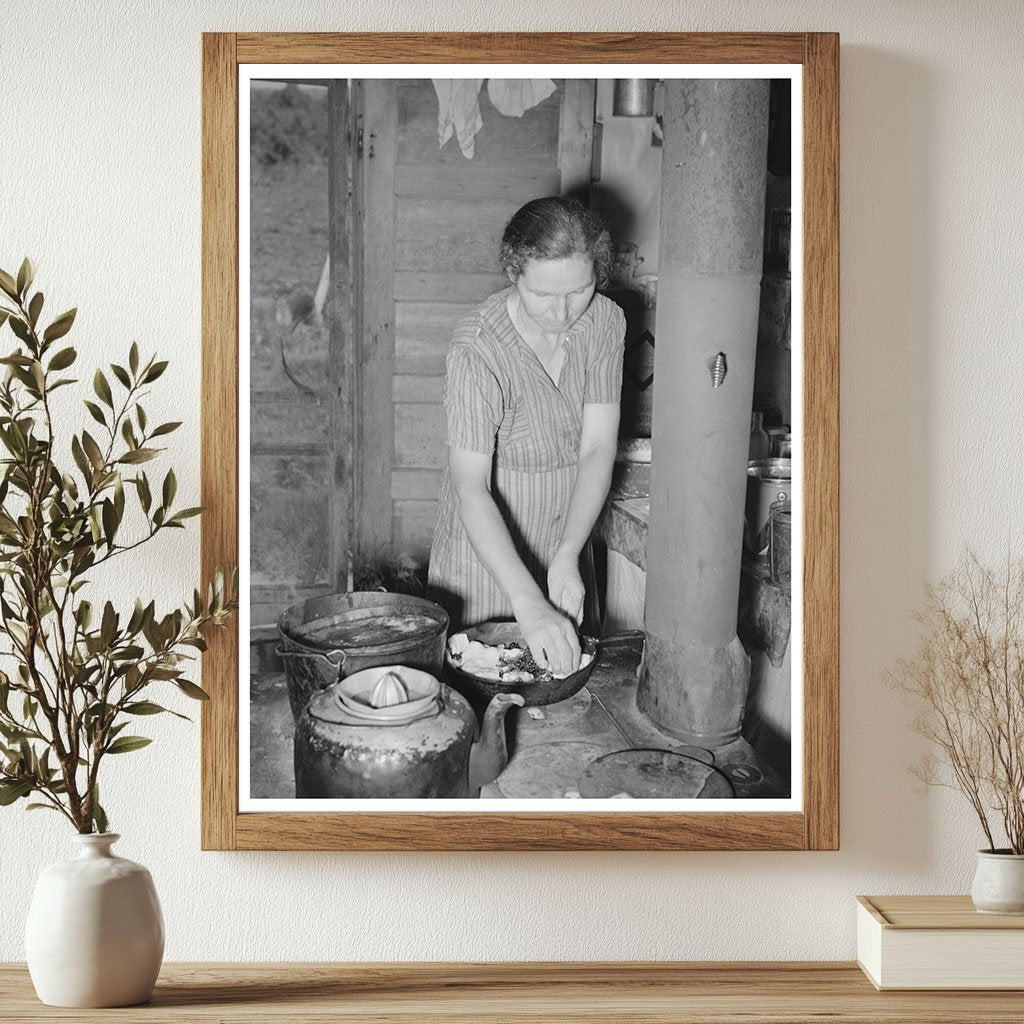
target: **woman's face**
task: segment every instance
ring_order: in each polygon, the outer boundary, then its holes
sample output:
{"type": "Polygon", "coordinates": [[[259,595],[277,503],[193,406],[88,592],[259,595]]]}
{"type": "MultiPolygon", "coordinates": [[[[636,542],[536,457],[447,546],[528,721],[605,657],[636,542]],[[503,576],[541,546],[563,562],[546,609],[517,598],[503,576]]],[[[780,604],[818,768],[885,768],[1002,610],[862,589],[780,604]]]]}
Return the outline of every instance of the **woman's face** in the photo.
{"type": "Polygon", "coordinates": [[[553,335],[569,330],[589,306],[595,290],[595,280],[592,261],[579,255],[561,259],[528,261],[519,275],[513,282],[518,292],[523,312],[544,334],[553,335]]]}

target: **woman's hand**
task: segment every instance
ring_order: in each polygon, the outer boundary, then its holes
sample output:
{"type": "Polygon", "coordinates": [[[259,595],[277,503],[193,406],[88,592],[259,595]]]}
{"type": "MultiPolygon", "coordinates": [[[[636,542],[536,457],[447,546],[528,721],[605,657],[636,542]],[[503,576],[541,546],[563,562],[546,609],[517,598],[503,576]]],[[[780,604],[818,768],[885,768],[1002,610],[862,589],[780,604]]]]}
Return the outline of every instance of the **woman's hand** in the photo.
{"type": "Polygon", "coordinates": [[[549,567],[547,575],[548,593],[551,603],[578,626],[582,622],[585,588],[579,569],[579,557],[569,554],[556,554],[549,567]]]}
{"type": "Polygon", "coordinates": [[[535,661],[540,667],[550,669],[554,675],[564,676],[578,670],[581,652],[574,624],[542,597],[522,603],[515,610],[516,619],[535,661]]]}

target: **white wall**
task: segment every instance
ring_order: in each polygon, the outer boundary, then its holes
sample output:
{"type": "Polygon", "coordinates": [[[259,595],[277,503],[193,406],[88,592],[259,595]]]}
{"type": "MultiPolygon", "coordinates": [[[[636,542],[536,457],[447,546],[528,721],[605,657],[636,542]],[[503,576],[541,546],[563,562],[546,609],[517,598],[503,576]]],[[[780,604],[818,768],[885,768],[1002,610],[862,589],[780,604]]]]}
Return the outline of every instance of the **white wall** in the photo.
{"type": "MultiPolygon", "coordinates": [[[[132,338],[174,359],[152,408],[188,422],[173,446],[183,494],[198,493],[200,163],[199,33],[203,30],[581,30],[839,30],[842,34],[842,850],[815,854],[217,854],[198,851],[198,730],[176,721],[158,721],[159,742],[111,767],[107,799],[125,854],[150,866],[163,899],[170,959],[848,959],[854,954],[854,894],[870,892],[965,892],[980,836],[963,805],[942,790],[921,794],[904,768],[917,746],[885,673],[913,639],[910,614],[924,582],[950,565],[967,542],[992,559],[1021,548],[1024,359],[1021,354],[1024,124],[1020,116],[1021,13],[1016,1],[994,2],[659,0],[633,5],[601,0],[552,7],[544,0],[341,4],[324,0],[186,3],[8,0],[0,46],[3,142],[0,146],[0,266],[33,254],[54,303],[82,307],[74,336],[86,365],[121,355],[132,338]]],[[[0,960],[23,957],[20,933],[35,872],[72,846],[57,817],[0,809],[0,960]]],[[[197,570],[196,529],[151,552],[135,578],[171,603],[190,591],[197,570]]],[[[115,593],[128,597],[132,581],[116,580],[115,593]]]]}

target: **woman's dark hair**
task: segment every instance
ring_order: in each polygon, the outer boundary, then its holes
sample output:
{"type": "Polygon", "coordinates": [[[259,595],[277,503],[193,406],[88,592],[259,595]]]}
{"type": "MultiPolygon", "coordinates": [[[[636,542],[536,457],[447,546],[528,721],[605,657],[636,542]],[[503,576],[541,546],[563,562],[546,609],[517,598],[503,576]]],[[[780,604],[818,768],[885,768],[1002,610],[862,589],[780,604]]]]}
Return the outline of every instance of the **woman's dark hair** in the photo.
{"type": "Polygon", "coordinates": [[[612,246],[610,234],[599,216],[575,199],[553,196],[531,200],[516,212],[505,227],[500,250],[501,265],[515,281],[530,260],[551,260],[578,257],[591,260],[597,286],[601,287],[607,282],[612,262],[612,246]]]}

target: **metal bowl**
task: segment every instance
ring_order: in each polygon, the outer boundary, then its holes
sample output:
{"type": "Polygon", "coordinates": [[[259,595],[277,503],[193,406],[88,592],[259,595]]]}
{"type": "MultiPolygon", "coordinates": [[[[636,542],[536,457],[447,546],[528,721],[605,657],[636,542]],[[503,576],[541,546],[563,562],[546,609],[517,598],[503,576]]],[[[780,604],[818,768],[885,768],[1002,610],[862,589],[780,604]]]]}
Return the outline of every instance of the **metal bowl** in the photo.
{"type": "MultiPolygon", "coordinates": [[[[522,695],[526,706],[542,706],[554,704],[572,697],[585,685],[597,662],[599,643],[597,639],[580,636],[581,652],[593,655],[593,659],[584,667],[566,677],[558,679],[508,682],[478,677],[464,671],[452,662],[449,650],[445,648],[446,670],[452,674],[457,689],[465,688],[488,699],[499,693],[512,693],[522,695]]],[[[487,622],[461,630],[469,639],[492,645],[518,643],[525,645],[519,625],[514,622],[487,622]]]]}

